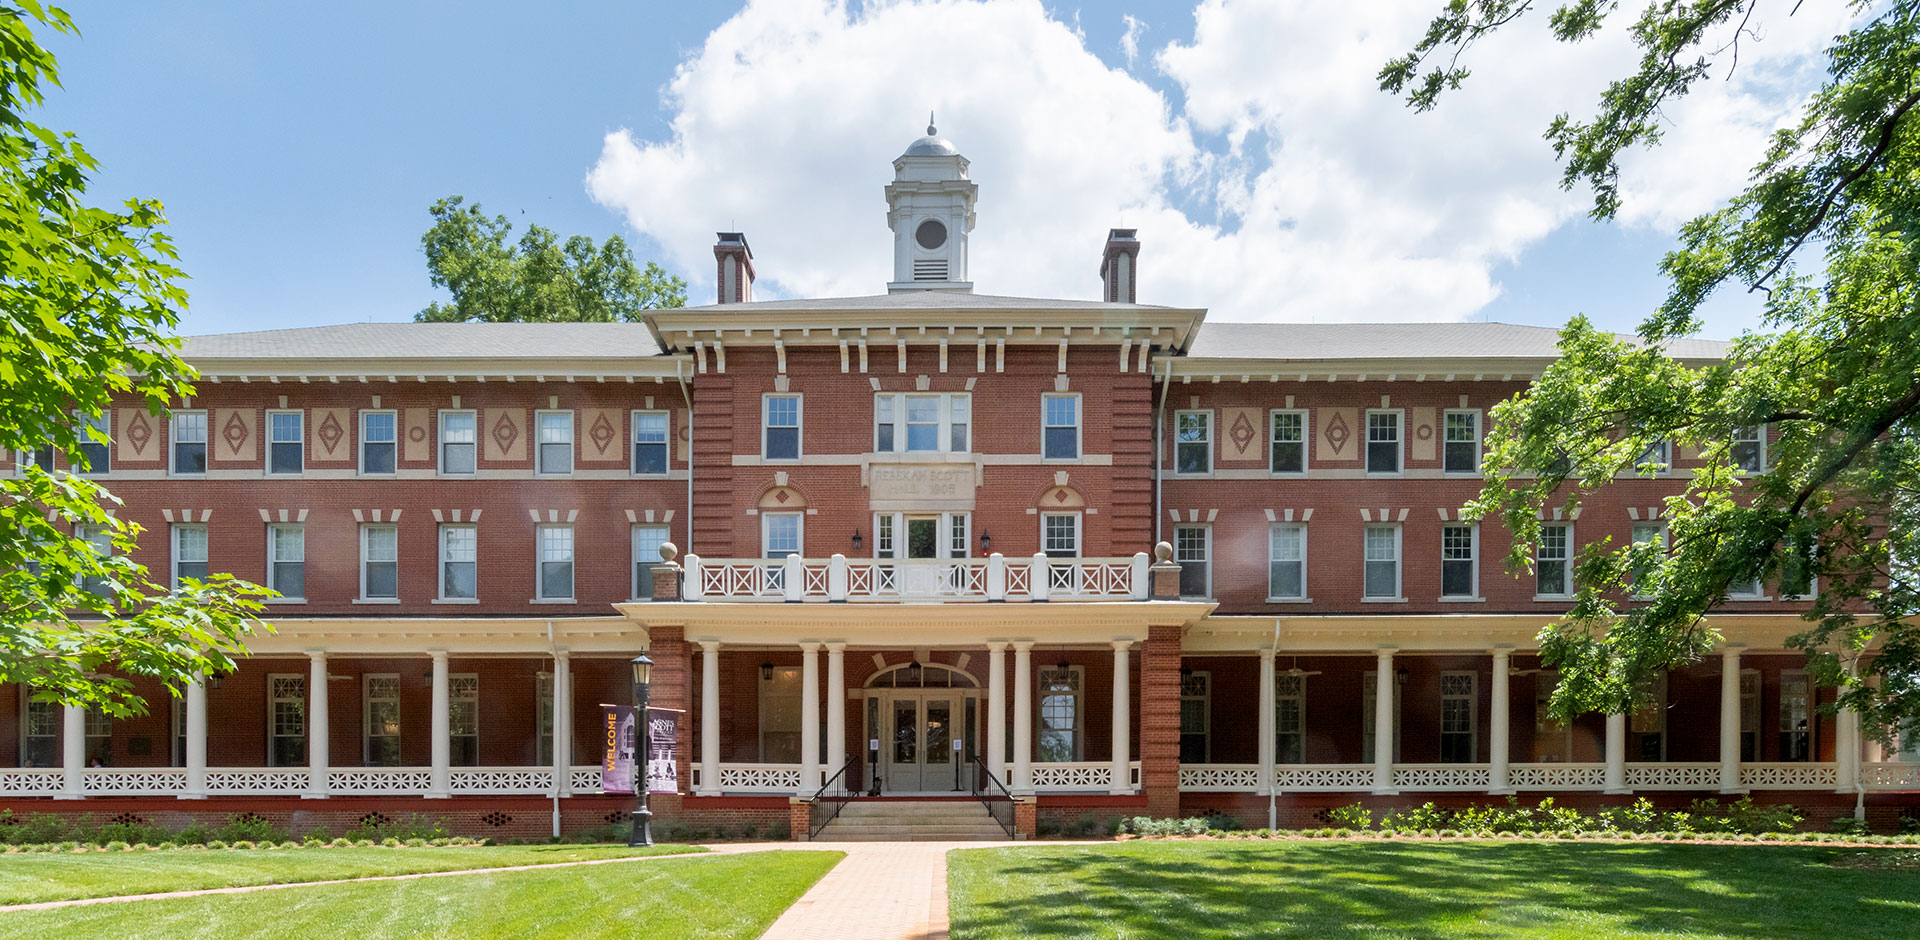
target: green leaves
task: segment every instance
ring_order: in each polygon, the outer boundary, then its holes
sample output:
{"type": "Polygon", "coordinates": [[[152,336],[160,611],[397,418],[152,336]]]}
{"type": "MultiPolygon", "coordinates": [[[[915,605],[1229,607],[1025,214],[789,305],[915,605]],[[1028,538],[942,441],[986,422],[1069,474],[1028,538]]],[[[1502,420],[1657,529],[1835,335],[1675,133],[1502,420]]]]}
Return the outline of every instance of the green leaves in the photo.
{"type": "Polygon", "coordinates": [[[432,283],[451,291],[451,304],[434,303],[416,315],[416,320],[436,322],[637,322],[643,310],[685,306],[686,283],[651,261],[640,271],[623,239],[616,234],[597,246],[590,237],[575,235],[561,243],[551,230],[532,225],[513,246],[507,243],[513,229],[504,216],[487,217],[477,204],[465,207],[463,197],[453,196],[436,202],[430,211],[436,222],[421,238],[432,283]]]}

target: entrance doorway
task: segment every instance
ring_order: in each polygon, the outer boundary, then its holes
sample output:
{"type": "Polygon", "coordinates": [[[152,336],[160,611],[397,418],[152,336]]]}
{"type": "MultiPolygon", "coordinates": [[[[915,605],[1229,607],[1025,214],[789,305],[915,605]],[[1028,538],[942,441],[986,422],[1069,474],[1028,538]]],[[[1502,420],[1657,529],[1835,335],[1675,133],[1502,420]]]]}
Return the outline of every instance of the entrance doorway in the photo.
{"type": "Polygon", "coordinates": [[[938,665],[909,664],[881,672],[868,685],[865,738],[878,749],[868,752],[885,794],[944,794],[968,791],[978,736],[978,691],[967,674],[938,665]]]}

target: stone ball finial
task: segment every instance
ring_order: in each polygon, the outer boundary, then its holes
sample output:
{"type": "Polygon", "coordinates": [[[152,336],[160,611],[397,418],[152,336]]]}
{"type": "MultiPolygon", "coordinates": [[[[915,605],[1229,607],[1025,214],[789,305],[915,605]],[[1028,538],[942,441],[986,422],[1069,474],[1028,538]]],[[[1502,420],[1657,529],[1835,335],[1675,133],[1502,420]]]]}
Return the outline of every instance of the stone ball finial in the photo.
{"type": "Polygon", "coordinates": [[[1154,554],[1156,562],[1161,563],[1165,563],[1171,560],[1173,553],[1173,547],[1171,543],[1163,540],[1157,543],[1154,547],[1154,554]]]}
{"type": "Polygon", "coordinates": [[[929,123],[927,129],[927,136],[932,137],[937,136],[937,131],[934,120],[934,115],[932,111],[930,111],[929,118],[929,123]]]}
{"type": "Polygon", "coordinates": [[[670,541],[661,543],[658,550],[662,561],[669,564],[673,563],[679,553],[677,546],[670,541]]]}

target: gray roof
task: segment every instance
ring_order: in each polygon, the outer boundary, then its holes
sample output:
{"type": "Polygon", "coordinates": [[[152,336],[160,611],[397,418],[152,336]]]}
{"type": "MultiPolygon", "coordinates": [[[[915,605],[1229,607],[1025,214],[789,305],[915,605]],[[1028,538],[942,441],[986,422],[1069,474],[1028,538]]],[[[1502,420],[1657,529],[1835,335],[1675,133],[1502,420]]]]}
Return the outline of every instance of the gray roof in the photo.
{"type": "MultiPolygon", "coordinates": [[[[1558,357],[1558,328],[1501,323],[1448,322],[1303,324],[1291,323],[1206,323],[1200,328],[1187,358],[1314,360],[1457,358],[1500,359],[1548,359],[1558,357]]],[[[1681,359],[1717,359],[1725,356],[1730,344],[1718,341],[1685,339],[1668,344],[1669,354],[1681,359]]]]}
{"type": "Polygon", "coordinates": [[[629,359],[659,354],[649,328],[643,323],[445,323],[377,322],[193,336],[184,338],[181,354],[190,361],[225,359],[629,359]]]}
{"type": "Polygon", "coordinates": [[[911,156],[940,156],[955,155],[959,153],[955,145],[947,139],[935,136],[931,134],[916,140],[906,148],[904,155],[911,156]]]}
{"type": "Polygon", "coordinates": [[[710,305],[683,308],[672,313],[694,312],[698,313],[735,314],[754,312],[929,310],[1143,310],[1162,311],[1182,309],[1158,305],[1123,304],[1084,300],[1001,296],[952,291],[916,290],[897,293],[838,298],[820,298],[762,301],[743,304],[710,305]]]}

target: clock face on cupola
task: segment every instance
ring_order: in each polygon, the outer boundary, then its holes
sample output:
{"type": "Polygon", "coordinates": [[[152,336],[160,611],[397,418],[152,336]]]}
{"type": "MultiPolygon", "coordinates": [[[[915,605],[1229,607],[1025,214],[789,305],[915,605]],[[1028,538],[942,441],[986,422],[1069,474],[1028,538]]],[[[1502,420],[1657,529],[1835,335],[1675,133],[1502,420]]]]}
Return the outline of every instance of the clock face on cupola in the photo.
{"type": "Polygon", "coordinates": [[[973,227],[978,186],[967,177],[968,161],[949,140],[940,137],[930,114],[925,136],[911,143],[893,163],[897,175],[886,188],[890,227],[894,233],[894,274],[888,286],[889,293],[929,290],[972,292],[967,269],[967,237],[973,227]]]}

